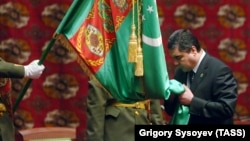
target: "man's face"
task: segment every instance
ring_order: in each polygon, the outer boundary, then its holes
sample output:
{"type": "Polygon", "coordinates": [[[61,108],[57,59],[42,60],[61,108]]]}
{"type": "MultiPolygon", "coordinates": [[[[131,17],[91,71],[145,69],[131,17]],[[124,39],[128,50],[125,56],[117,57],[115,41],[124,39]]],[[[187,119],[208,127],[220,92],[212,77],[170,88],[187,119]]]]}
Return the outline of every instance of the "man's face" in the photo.
{"type": "Polygon", "coordinates": [[[193,46],[190,52],[183,52],[179,51],[178,47],[176,48],[174,48],[170,50],[169,49],[171,57],[174,59],[174,65],[178,66],[185,72],[187,72],[193,69],[195,65],[195,62],[196,48],[194,47],[193,46]]]}

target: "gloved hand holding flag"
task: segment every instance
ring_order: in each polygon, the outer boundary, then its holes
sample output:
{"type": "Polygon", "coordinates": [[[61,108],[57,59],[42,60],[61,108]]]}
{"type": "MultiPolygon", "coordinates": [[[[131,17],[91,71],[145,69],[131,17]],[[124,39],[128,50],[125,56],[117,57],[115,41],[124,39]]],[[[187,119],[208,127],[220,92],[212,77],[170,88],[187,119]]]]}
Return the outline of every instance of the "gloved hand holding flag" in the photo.
{"type": "Polygon", "coordinates": [[[24,70],[25,74],[24,76],[28,78],[35,79],[39,78],[43,72],[45,68],[46,67],[42,64],[40,65],[38,64],[39,60],[34,60],[29,64],[24,66],[24,70]]]}

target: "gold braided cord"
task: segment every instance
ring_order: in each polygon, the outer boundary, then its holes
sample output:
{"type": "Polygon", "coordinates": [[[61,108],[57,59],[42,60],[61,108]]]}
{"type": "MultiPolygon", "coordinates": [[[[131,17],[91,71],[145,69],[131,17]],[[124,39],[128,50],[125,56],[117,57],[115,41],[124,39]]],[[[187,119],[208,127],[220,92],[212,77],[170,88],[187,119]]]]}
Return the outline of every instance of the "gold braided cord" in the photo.
{"type": "Polygon", "coordinates": [[[136,28],[134,20],[135,16],[134,13],[135,15],[135,4],[134,0],[132,2],[132,22],[131,31],[132,29],[129,42],[128,53],[128,62],[136,62],[137,48],[138,44],[137,46],[138,43],[136,33],[136,28]]]}
{"type": "Polygon", "coordinates": [[[137,10],[138,26],[138,30],[137,34],[138,40],[137,53],[136,57],[135,70],[135,76],[143,76],[144,72],[143,67],[143,53],[142,53],[143,51],[141,45],[141,34],[142,36],[141,29],[141,24],[142,26],[141,22],[142,18],[141,11],[142,3],[141,5],[142,1],[140,0],[138,0],[137,5],[138,9],[137,10]]]}

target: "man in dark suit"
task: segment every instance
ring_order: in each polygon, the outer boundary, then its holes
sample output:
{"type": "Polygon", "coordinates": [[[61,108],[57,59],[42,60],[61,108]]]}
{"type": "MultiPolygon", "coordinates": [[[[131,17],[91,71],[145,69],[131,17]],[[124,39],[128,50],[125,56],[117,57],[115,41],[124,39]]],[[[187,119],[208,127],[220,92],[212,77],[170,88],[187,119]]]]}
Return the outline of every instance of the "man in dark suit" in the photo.
{"type": "Polygon", "coordinates": [[[11,79],[9,78],[24,78],[24,77],[28,78],[35,79],[39,78],[45,68],[44,65],[38,65],[38,60],[33,60],[30,64],[26,65],[21,65],[8,62],[4,61],[1,57],[0,59],[0,141],[14,141],[15,139],[15,129],[13,123],[13,116],[11,98],[11,79]]]}
{"type": "Polygon", "coordinates": [[[189,124],[233,124],[233,115],[234,115],[237,98],[237,83],[230,68],[225,64],[221,61],[216,58],[211,56],[201,48],[197,38],[188,30],[181,29],[172,33],[169,38],[168,43],[168,49],[172,58],[174,59],[174,64],[178,66],[175,72],[175,79],[179,81],[184,84],[186,91],[182,94],[178,96],[172,94],[169,99],[164,101],[165,110],[169,115],[173,114],[174,108],[178,102],[189,107],[189,111],[190,115],[189,124]]]}

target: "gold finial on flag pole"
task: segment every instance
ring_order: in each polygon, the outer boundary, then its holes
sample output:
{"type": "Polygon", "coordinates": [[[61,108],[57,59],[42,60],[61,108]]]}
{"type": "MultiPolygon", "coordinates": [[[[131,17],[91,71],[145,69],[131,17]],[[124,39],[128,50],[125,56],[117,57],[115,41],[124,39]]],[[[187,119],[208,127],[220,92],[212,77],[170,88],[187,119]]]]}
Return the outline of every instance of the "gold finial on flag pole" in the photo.
{"type": "Polygon", "coordinates": [[[131,27],[132,31],[130,37],[129,45],[128,54],[128,62],[136,62],[137,48],[138,44],[137,46],[138,43],[136,33],[136,27],[134,21],[134,17],[135,19],[134,14],[134,0],[132,2],[133,13],[132,18],[132,25],[131,27]]]}

